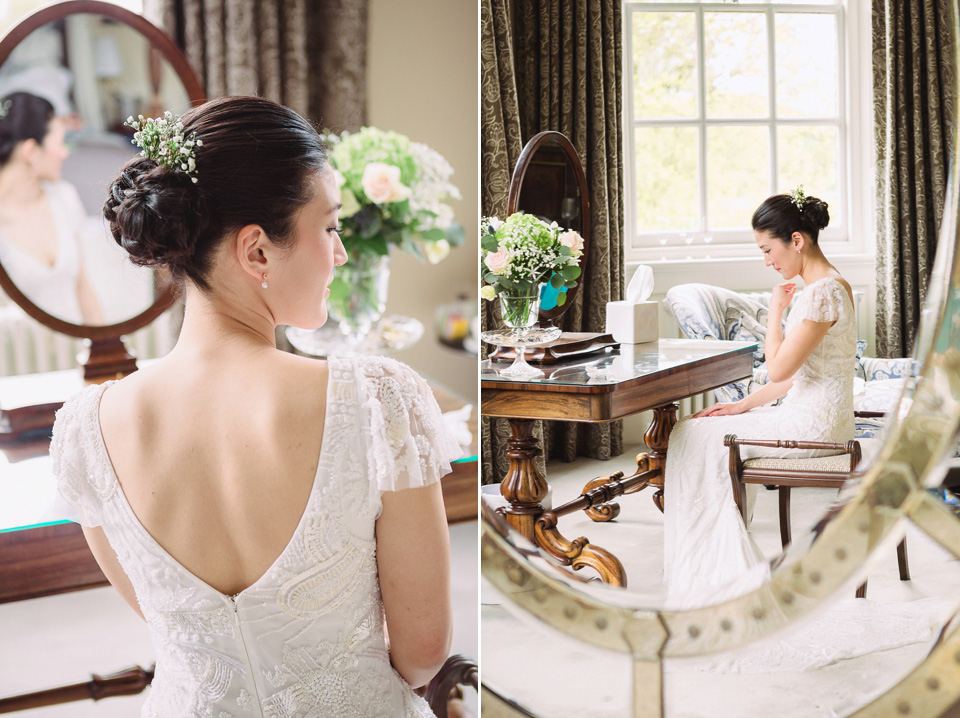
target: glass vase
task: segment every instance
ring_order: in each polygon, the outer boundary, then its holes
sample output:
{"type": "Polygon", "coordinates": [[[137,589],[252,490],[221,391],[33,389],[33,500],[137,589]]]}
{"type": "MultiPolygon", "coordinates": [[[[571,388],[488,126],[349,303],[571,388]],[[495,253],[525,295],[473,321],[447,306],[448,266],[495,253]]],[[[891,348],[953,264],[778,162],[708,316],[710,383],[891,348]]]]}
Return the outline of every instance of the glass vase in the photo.
{"type": "Polygon", "coordinates": [[[531,328],[537,324],[540,301],[540,294],[539,287],[535,287],[518,294],[510,294],[503,292],[499,294],[501,313],[504,324],[511,329],[513,334],[518,338],[522,338],[531,328]]]}
{"type": "Polygon", "coordinates": [[[369,253],[349,251],[347,263],[337,269],[337,278],[345,285],[346,291],[345,295],[339,292],[337,297],[331,296],[328,300],[328,315],[338,323],[341,334],[358,344],[363,342],[385,311],[389,278],[389,256],[369,253]]]}

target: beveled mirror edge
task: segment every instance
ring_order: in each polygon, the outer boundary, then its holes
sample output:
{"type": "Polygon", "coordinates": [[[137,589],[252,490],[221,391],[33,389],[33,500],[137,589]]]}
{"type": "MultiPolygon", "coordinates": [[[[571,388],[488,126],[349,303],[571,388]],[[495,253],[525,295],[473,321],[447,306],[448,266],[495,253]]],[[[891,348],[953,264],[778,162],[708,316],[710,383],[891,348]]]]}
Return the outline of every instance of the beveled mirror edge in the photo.
{"type": "Polygon", "coordinates": [[[580,265],[581,277],[576,286],[567,291],[567,302],[550,310],[540,310],[539,317],[540,321],[557,319],[564,314],[575,299],[583,284],[588,260],[590,243],[590,202],[584,169],[578,153],[570,141],[564,134],[554,131],[544,131],[533,136],[525,145],[518,159],[511,177],[507,203],[507,216],[516,213],[524,178],[537,150],[548,143],[555,143],[563,150],[574,171],[580,194],[581,235],[584,241],[583,253],[580,265]]]}
{"type": "MultiPolygon", "coordinates": [[[[98,0],[68,0],[61,3],[45,6],[24,17],[0,39],[0,67],[7,60],[14,49],[22,40],[39,27],[71,15],[82,13],[100,14],[123,23],[141,34],[170,64],[183,84],[190,103],[193,107],[206,101],[202,85],[183,52],[166,33],[142,16],[116,5],[98,0]]],[[[50,314],[39,307],[22,293],[0,262],[0,288],[31,317],[52,330],[73,337],[98,340],[125,335],[147,326],[171,306],[178,296],[178,290],[170,280],[166,281],[152,304],[143,311],[121,322],[105,325],[88,325],[71,323],[50,314]]]]}

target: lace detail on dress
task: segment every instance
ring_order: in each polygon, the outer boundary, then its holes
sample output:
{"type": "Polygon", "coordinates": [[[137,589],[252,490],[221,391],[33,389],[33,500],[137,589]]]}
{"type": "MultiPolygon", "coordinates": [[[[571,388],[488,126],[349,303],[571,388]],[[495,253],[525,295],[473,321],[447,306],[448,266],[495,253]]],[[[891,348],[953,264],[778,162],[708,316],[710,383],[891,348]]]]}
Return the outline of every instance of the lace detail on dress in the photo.
{"type": "Polygon", "coordinates": [[[435,482],[450,471],[449,461],[462,455],[459,446],[450,438],[445,429],[440,410],[425,381],[401,362],[382,357],[362,357],[357,363],[361,378],[360,384],[362,392],[361,403],[369,415],[371,450],[377,489],[381,492],[421,487],[435,482]]]}
{"type": "Polygon", "coordinates": [[[101,466],[88,422],[80,422],[79,418],[90,414],[97,415],[100,396],[106,385],[90,385],[68,401],[57,411],[50,451],[53,471],[58,480],[58,489],[61,495],[74,509],[80,524],[89,527],[99,526],[102,521],[102,505],[110,500],[118,485],[101,466]],[[78,431],[87,431],[87,436],[75,436],[78,431]]]}
{"type": "Polygon", "coordinates": [[[324,436],[314,483],[303,516],[287,547],[257,583],[233,597],[219,593],[168,555],[139,522],[119,486],[100,434],[97,408],[105,385],[88,387],[64,405],[57,418],[51,451],[62,497],[74,506],[84,525],[101,525],[133,587],[152,634],[156,655],[156,675],[141,715],[157,718],[339,716],[430,718],[433,714],[389,664],[376,564],[375,520],[382,486],[423,485],[438,480],[449,468],[443,465],[453,443],[445,435],[436,403],[422,379],[396,361],[374,358],[358,360],[331,357],[324,436]]]}

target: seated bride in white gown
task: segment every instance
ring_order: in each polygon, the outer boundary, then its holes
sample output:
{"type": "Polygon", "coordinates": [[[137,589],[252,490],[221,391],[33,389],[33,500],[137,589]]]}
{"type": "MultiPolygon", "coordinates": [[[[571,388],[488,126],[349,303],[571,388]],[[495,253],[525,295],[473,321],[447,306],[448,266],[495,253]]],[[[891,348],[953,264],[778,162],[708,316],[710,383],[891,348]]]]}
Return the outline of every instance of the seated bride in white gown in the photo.
{"type": "MultiPolygon", "coordinates": [[[[854,439],[853,388],[856,324],[851,288],[825,256],[818,244],[818,234],[830,222],[826,202],[797,192],[769,197],[754,213],[752,221],[756,242],[766,262],[789,281],[799,276],[805,284],[782,328],[783,312],[796,294],[793,280],[774,286],[768,312],[765,354],[770,383],[739,401],[713,405],[676,424],[670,436],[665,475],[664,535],[664,577],[667,589],[666,607],[683,610],[715,604],[753,590],[770,576],[769,565],[742,520],[732,493],[724,435],[729,434],[758,439],[788,439],[843,443],[854,439]],[[782,397],[779,406],[765,406],[782,397]]],[[[760,670],[797,669],[824,665],[838,659],[929,638],[937,615],[924,615],[919,605],[886,606],[871,612],[878,604],[861,600],[820,621],[785,650],[768,650],[757,664],[760,670]],[[872,621],[875,635],[867,640],[863,627],[872,621]],[[866,621],[849,621],[851,614],[866,621]]],[[[743,446],[742,457],[777,456],[778,449],[743,446]]],[[[756,486],[750,486],[749,503],[754,499],[756,486]]],[[[792,449],[790,456],[803,456],[792,449]]]]}
{"type": "Polygon", "coordinates": [[[147,121],[138,136],[145,155],[129,162],[113,184],[103,211],[114,237],[137,264],[165,267],[183,281],[187,307],[179,340],[170,355],[122,380],[86,388],[59,411],[51,451],[61,494],[75,509],[88,543],[108,579],[151,629],[157,670],[141,715],[169,718],[200,716],[433,716],[427,704],[410,689],[428,682],[446,659],[452,634],[448,535],[439,482],[460,450],[445,433],[438,406],[425,382],[402,363],[380,357],[318,361],[277,351],[274,331],[281,324],[315,329],[325,322],[328,286],[347,256],[338,235],[339,188],[316,130],[295,112],[260,97],[227,97],[193,108],[177,125],[147,121]]]}

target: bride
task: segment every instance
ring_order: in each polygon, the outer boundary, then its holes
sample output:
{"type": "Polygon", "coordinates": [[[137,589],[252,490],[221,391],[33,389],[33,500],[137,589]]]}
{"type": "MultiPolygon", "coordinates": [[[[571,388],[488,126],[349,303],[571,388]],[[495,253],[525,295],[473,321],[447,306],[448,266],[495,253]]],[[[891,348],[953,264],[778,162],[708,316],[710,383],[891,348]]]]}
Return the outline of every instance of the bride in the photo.
{"type": "MultiPolygon", "coordinates": [[[[801,191],[770,197],[755,211],[752,221],[756,242],[765,259],[786,281],[801,277],[806,288],[797,297],[793,280],[774,287],[768,314],[765,353],[770,383],[736,403],[717,403],[676,424],[670,436],[665,475],[665,504],[664,509],[666,606],[671,609],[690,609],[720,603],[756,589],[770,577],[769,565],[744,524],[732,494],[724,435],[733,433],[743,437],[844,443],[854,438],[853,391],[856,324],[851,288],[820,250],[817,237],[830,221],[826,203],[801,191]],[[784,329],[781,324],[785,310],[796,296],[784,329]],[[763,406],[783,397],[780,406],[763,406]]],[[[733,672],[768,672],[817,668],[839,660],[929,639],[946,604],[934,598],[894,605],[850,598],[817,615],[787,639],[767,644],[746,657],[713,665],[714,669],[733,672]]],[[[743,458],[778,456],[778,449],[742,446],[743,458]]],[[[803,452],[791,450],[790,457],[803,456],[803,452]]]]}
{"type": "Polygon", "coordinates": [[[325,322],[328,285],[347,257],[338,235],[339,189],[316,130],[293,111],[262,98],[228,96],[192,109],[181,119],[135,121],[143,154],[126,165],[113,184],[103,211],[114,237],[136,264],[166,267],[185,284],[185,317],[177,345],[168,356],[120,381],[86,388],[58,413],[51,451],[61,495],[74,507],[92,552],[111,583],[149,625],[156,654],[156,673],[142,716],[246,715],[433,716],[411,687],[426,684],[447,657],[451,635],[448,534],[438,480],[460,450],[445,434],[439,409],[426,383],[403,364],[383,357],[310,359],[277,351],[273,334],[280,323],[314,329],[325,322]]]}
{"type": "MultiPolygon", "coordinates": [[[[781,328],[783,314],[795,294],[796,284],[790,280],[774,287],[768,312],[765,351],[769,383],[736,403],[718,403],[677,424],[671,434],[665,474],[665,574],[670,605],[689,607],[716,600],[715,592],[742,578],[756,565],[763,563],[763,556],[741,520],[731,492],[723,436],[730,433],[753,438],[778,438],[842,443],[854,438],[853,405],[853,378],[856,337],[856,320],[850,286],[824,255],[818,244],[819,232],[830,222],[826,202],[797,193],[769,197],[755,212],[752,223],[758,248],[763,252],[766,266],[772,266],[786,280],[802,277],[805,287],[790,313],[785,332],[781,328]],[[776,407],[763,406],[783,397],[783,403],[776,407]]],[[[743,446],[745,458],[776,455],[777,450],[743,446]]]]}

